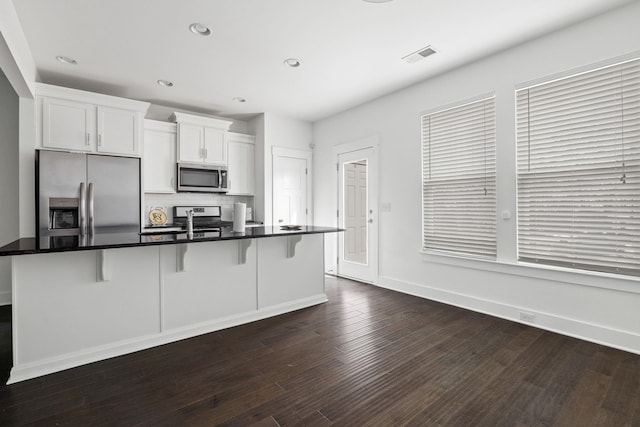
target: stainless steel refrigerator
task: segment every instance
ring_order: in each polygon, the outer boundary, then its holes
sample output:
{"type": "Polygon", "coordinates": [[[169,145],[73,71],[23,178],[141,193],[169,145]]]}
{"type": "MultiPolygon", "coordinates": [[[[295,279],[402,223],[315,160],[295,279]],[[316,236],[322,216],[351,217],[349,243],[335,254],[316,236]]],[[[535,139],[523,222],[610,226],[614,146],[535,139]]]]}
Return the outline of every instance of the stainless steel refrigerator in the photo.
{"type": "Polygon", "coordinates": [[[37,170],[36,184],[37,220],[37,233],[40,238],[51,236],[88,236],[118,232],[138,232],[140,228],[140,159],[134,158],[38,150],[36,154],[37,170]]]}

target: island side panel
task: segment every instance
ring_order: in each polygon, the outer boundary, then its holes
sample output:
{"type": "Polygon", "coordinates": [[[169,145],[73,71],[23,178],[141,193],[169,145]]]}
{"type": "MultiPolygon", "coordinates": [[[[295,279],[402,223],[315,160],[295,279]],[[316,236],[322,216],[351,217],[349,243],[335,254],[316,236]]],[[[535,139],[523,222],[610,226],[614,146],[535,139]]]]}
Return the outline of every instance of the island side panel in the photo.
{"type": "Polygon", "coordinates": [[[210,324],[215,329],[216,324],[230,318],[249,313],[255,313],[257,296],[256,285],[256,247],[254,239],[187,244],[187,250],[184,256],[184,271],[179,271],[177,259],[180,245],[162,247],[161,256],[162,303],[163,331],[169,331],[176,328],[199,328],[210,324]],[[246,259],[244,263],[240,263],[239,251],[243,251],[242,242],[252,243],[246,250],[246,259]]]}
{"type": "Polygon", "coordinates": [[[98,281],[98,251],[68,252],[18,256],[14,257],[14,294],[13,317],[15,322],[14,349],[14,369],[27,364],[44,364],[56,359],[75,359],[85,350],[159,333],[159,283],[158,248],[125,248],[105,250],[105,258],[108,281],[98,281]]]}
{"type": "Polygon", "coordinates": [[[324,234],[306,234],[304,235],[277,237],[266,239],[257,239],[258,249],[258,306],[260,310],[277,307],[285,304],[298,303],[302,306],[327,301],[324,286],[324,234]],[[289,253],[292,243],[294,247],[295,254],[289,253]],[[297,243],[294,241],[301,238],[297,243]],[[306,300],[310,304],[305,304],[306,300]]]}

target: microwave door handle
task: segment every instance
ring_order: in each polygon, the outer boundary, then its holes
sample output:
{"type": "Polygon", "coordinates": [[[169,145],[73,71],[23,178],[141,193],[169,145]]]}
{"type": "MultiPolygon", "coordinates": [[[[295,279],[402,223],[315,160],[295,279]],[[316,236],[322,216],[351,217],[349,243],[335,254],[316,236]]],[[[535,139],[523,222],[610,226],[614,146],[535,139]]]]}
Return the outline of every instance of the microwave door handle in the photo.
{"type": "Polygon", "coordinates": [[[88,189],[88,234],[94,234],[94,184],[89,182],[88,189]]]}
{"type": "Polygon", "coordinates": [[[85,183],[81,181],[79,191],[80,197],[78,211],[79,209],[79,234],[83,236],[86,232],[86,200],[85,183]]]}

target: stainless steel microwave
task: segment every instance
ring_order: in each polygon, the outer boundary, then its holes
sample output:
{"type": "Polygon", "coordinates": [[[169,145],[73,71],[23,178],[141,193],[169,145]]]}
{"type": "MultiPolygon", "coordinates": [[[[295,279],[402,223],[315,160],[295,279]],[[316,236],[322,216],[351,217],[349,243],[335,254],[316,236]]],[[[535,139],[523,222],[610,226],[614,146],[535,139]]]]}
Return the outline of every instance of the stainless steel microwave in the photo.
{"type": "Polygon", "coordinates": [[[194,163],[178,163],[177,168],[177,192],[206,192],[211,193],[228,192],[227,168],[225,166],[213,165],[206,165],[194,163]]]}

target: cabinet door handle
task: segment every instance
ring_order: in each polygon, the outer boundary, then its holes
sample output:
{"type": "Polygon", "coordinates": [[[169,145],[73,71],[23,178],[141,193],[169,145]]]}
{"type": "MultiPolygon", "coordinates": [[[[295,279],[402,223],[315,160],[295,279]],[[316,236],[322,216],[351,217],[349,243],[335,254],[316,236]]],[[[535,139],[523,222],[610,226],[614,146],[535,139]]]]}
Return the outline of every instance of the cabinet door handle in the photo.
{"type": "Polygon", "coordinates": [[[87,132],[86,135],[86,140],[85,145],[87,145],[87,147],[90,143],[90,133],[87,132]]]}
{"type": "Polygon", "coordinates": [[[208,151],[205,147],[204,152],[204,158],[207,159],[208,157],[208,151]]]}
{"type": "Polygon", "coordinates": [[[98,134],[98,146],[102,146],[102,139],[101,134],[98,134]]]}

